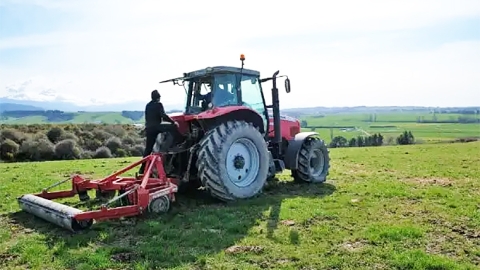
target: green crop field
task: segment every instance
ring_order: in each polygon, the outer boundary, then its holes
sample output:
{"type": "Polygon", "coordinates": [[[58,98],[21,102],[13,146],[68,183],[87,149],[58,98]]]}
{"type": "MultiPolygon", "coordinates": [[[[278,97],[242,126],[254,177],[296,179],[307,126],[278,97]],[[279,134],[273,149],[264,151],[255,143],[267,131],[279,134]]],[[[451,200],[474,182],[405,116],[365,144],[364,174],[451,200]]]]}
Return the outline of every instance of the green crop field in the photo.
{"type": "Polygon", "coordinates": [[[0,269],[151,269],[155,268],[198,269],[478,269],[480,262],[480,142],[466,143],[331,149],[331,172],[327,183],[316,185],[293,184],[288,174],[281,175],[277,181],[268,186],[260,197],[246,201],[228,204],[214,202],[198,194],[180,195],[171,212],[165,215],[140,217],[94,224],[91,230],[74,235],[20,211],[14,198],[25,193],[38,192],[44,187],[73,173],[102,176],[123,166],[137,158],[0,164],[0,196],[3,200],[0,206],[0,269]]]}
{"type": "MultiPolygon", "coordinates": [[[[404,113],[399,112],[395,113],[377,113],[375,121],[371,121],[372,114],[365,114],[361,113],[353,114],[337,114],[302,117],[302,120],[305,120],[309,126],[318,126],[327,128],[315,128],[316,132],[320,133],[323,138],[331,139],[331,136],[342,136],[348,139],[358,136],[380,133],[386,138],[390,137],[395,138],[405,130],[411,131],[419,142],[429,143],[430,142],[438,142],[452,140],[459,138],[470,138],[475,137],[480,138],[480,119],[474,115],[448,114],[437,114],[436,116],[438,123],[418,123],[417,120],[420,116],[424,121],[433,121],[433,115],[426,113],[404,113]],[[478,123],[441,123],[441,121],[454,121],[460,117],[465,117],[477,119],[478,123]],[[330,129],[329,126],[342,127],[354,127],[356,128],[343,130],[339,128],[330,129]]],[[[312,128],[303,128],[303,131],[310,131],[312,128]]]]}

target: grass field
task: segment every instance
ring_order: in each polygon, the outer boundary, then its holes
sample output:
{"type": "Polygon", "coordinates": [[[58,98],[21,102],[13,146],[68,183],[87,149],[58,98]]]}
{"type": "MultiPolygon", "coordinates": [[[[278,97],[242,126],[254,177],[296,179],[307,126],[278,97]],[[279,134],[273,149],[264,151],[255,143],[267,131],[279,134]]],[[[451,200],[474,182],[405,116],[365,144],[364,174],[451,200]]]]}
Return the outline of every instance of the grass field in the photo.
{"type": "MultiPolygon", "coordinates": [[[[386,138],[391,137],[393,140],[406,130],[411,130],[418,142],[426,143],[453,140],[458,138],[475,137],[480,137],[480,124],[430,123],[416,123],[417,117],[423,117],[424,120],[432,120],[433,115],[427,112],[422,113],[402,112],[397,112],[393,113],[378,113],[376,116],[376,122],[367,122],[371,114],[365,113],[337,114],[329,114],[324,117],[314,116],[306,116],[299,119],[306,120],[309,126],[353,126],[359,128],[351,131],[346,131],[336,128],[331,131],[330,129],[317,128],[316,131],[329,142],[332,136],[342,136],[348,139],[354,137],[367,135],[375,133],[381,133],[386,138]]],[[[83,112],[78,114],[75,118],[67,123],[79,124],[83,123],[132,124],[136,122],[125,117],[119,112],[111,112],[107,113],[97,112],[83,112]]],[[[47,123],[46,118],[41,116],[34,116],[16,119],[0,120],[0,123],[11,124],[24,124],[47,123]]],[[[473,115],[449,114],[437,114],[438,121],[447,120],[455,120],[459,117],[476,117],[473,115]]],[[[145,119],[141,118],[137,123],[143,123],[145,119]]],[[[310,131],[310,128],[304,128],[303,131],[310,131]]]]}
{"type": "Polygon", "coordinates": [[[86,160],[66,162],[0,164],[0,196],[3,200],[0,209],[0,269],[141,269],[164,268],[189,269],[479,269],[480,260],[480,141],[462,144],[426,145],[331,149],[331,174],[327,183],[319,185],[294,185],[287,174],[281,175],[279,181],[269,186],[261,197],[247,201],[226,205],[214,202],[199,195],[179,196],[170,213],[163,216],[151,216],[95,224],[89,232],[74,235],[19,211],[15,198],[21,194],[34,192],[75,172],[99,176],[105,175],[135,159],[86,160]]]}
{"type": "MultiPolygon", "coordinates": [[[[480,124],[440,123],[415,123],[417,117],[422,117],[426,120],[432,120],[432,115],[425,113],[404,113],[399,112],[395,113],[389,113],[377,114],[376,118],[376,122],[367,122],[371,114],[341,114],[327,115],[324,117],[305,117],[301,120],[306,120],[309,126],[353,126],[358,128],[357,130],[347,131],[343,131],[339,129],[333,129],[333,136],[342,136],[348,139],[354,137],[376,133],[380,133],[386,138],[390,137],[395,138],[405,130],[411,131],[418,140],[418,142],[424,142],[426,143],[453,140],[458,138],[475,137],[480,137],[480,124]]],[[[454,120],[461,116],[460,114],[437,114],[437,121],[448,120],[454,120]]],[[[317,128],[315,131],[321,134],[322,137],[330,141],[331,133],[330,129],[317,128]]],[[[309,128],[305,128],[304,131],[309,131],[309,128]]],[[[476,117],[471,115],[468,117],[476,117]]]]}

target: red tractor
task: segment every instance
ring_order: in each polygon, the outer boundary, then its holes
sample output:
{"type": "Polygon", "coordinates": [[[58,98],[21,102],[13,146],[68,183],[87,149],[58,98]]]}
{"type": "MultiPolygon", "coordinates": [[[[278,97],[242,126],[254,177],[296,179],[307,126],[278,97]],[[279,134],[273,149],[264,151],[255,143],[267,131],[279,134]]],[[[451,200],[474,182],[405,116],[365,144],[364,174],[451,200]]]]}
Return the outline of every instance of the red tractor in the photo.
{"type": "MultiPolygon", "coordinates": [[[[222,66],[211,67],[187,73],[182,77],[161,82],[172,82],[176,85],[184,86],[187,96],[184,113],[169,116],[180,125],[172,144],[182,146],[172,153],[165,156],[164,165],[167,174],[180,180],[179,185],[193,181],[202,186],[213,196],[221,200],[227,201],[252,197],[261,192],[267,180],[286,169],[291,170],[293,178],[298,181],[320,183],[325,181],[329,171],[329,152],[323,140],[314,132],[301,132],[300,122],[296,119],[280,115],[279,104],[279,93],[277,87],[278,70],[271,78],[261,79],[258,71],[243,68],[244,56],[241,56],[242,68],[222,66]],[[267,105],[263,92],[263,82],[272,81],[272,105],[267,105]],[[185,149],[195,149],[192,151],[181,151],[185,149]],[[201,93],[202,89],[206,90],[206,94],[201,93]]],[[[286,93],[290,93],[290,81],[287,76],[285,80],[286,93]]]]}
{"type": "MultiPolygon", "coordinates": [[[[210,195],[224,201],[250,198],[260,193],[268,180],[288,168],[296,181],[315,183],[325,182],[329,171],[329,152],[323,140],[314,132],[300,132],[300,124],[298,120],[280,115],[277,82],[278,70],[272,77],[261,79],[260,72],[243,68],[244,55],[241,55],[242,68],[221,66],[213,67],[186,73],[182,77],[161,82],[172,82],[185,87],[187,95],[185,110],[182,114],[170,115],[180,126],[170,125],[170,130],[159,135],[152,154],[102,179],[90,180],[78,175],[47,187],[40,193],[23,195],[18,198],[19,206],[25,211],[72,231],[82,230],[91,226],[94,221],[139,215],[147,211],[156,213],[168,211],[177,191],[187,186],[203,186],[210,195]],[[109,200],[98,210],[83,211],[52,201],[53,199],[66,198],[78,195],[81,201],[89,200],[88,190],[95,190],[96,198],[109,200]],[[272,80],[272,105],[267,105],[264,97],[262,84],[272,80]],[[146,165],[144,174],[133,177],[124,177],[120,175],[142,164],[146,165]],[[71,190],[50,191],[53,187],[70,180],[71,190]],[[116,201],[123,202],[121,207],[108,207],[116,201]],[[201,89],[206,89],[207,93],[203,95],[201,89]]],[[[290,81],[287,76],[285,80],[286,93],[290,93],[290,81]]]]}

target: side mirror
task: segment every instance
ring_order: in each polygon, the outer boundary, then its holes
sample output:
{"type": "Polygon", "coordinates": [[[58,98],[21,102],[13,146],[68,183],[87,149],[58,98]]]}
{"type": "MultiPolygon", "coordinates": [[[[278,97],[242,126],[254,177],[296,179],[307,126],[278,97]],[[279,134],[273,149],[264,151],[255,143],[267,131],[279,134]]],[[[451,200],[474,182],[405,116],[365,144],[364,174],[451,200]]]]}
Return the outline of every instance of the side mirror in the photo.
{"type": "Polygon", "coordinates": [[[286,93],[290,93],[291,89],[290,81],[288,77],[286,80],[285,78],[285,87],[286,93]]]}

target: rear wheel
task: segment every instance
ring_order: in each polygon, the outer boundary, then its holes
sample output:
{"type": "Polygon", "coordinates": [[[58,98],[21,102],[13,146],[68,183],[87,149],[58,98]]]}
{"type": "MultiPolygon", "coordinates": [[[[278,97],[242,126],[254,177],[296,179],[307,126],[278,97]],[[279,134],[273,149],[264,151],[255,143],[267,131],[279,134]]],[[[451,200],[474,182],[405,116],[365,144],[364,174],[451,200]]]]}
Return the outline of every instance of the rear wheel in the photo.
{"type": "Polygon", "coordinates": [[[212,196],[224,201],[229,201],[253,197],[261,192],[267,178],[269,167],[269,161],[267,145],[263,137],[257,129],[252,125],[243,121],[229,121],[218,126],[207,133],[200,143],[198,159],[196,164],[201,182],[212,196]]]}
{"type": "Polygon", "coordinates": [[[298,156],[298,160],[297,169],[292,171],[292,175],[295,181],[303,182],[307,182],[320,183],[325,182],[327,177],[329,173],[330,164],[329,151],[325,144],[323,140],[313,137],[308,137],[304,142],[299,152],[298,156]]]}

